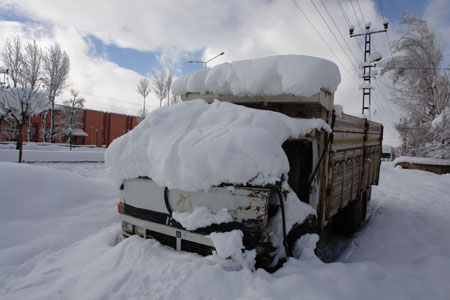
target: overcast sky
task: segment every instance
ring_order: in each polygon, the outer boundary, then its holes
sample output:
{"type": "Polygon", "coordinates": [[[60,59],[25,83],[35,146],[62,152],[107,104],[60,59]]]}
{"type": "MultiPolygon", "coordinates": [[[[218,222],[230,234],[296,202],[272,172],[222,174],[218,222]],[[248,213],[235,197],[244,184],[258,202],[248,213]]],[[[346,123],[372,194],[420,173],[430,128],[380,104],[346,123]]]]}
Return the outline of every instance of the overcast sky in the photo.
{"type": "MultiPolygon", "coordinates": [[[[143,99],[136,91],[137,82],[142,75],[155,73],[166,67],[177,77],[201,68],[202,64],[189,64],[187,60],[206,60],[224,51],[224,55],[212,61],[209,66],[221,63],[280,54],[301,54],[321,57],[334,61],[340,68],[342,81],[335,95],[335,102],[344,105],[344,112],[357,115],[361,112],[362,91],[357,88],[360,83],[357,67],[362,60],[362,41],[348,36],[348,21],[356,26],[356,32],[364,22],[371,21],[373,29],[382,28],[383,15],[390,19],[389,40],[393,43],[401,29],[399,22],[401,8],[427,20],[431,28],[438,31],[450,45],[450,0],[376,0],[245,0],[213,1],[187,0],[183,1],[105,0],[0,0],[0,45],[4,45],[5,40],[18,35],[25,41],[36,39],[44,48],[56,41],[69,54],[71,61],[70,84],[86,98],[88,107],[93,109],[134,114],[142,109],[143,99]],[[314,29],[303,14],[305,12],[314,29]],[[334,32],[340,46],[329,29],[334,32]]],[[[380,78],[375,85],[372,119],[385,125],[385,143],[394,144],[397,134],[391,127],[400,118],[400,114],[391,103],[385,100],[389,93],[385,85],[389,83],[387,78],[380,78]]],[[[375,49],[390,58],[387,34],[373,35],[375,49]]],[[[157,108],[160,102],[152,94],[149,107],[157,108]]]]}

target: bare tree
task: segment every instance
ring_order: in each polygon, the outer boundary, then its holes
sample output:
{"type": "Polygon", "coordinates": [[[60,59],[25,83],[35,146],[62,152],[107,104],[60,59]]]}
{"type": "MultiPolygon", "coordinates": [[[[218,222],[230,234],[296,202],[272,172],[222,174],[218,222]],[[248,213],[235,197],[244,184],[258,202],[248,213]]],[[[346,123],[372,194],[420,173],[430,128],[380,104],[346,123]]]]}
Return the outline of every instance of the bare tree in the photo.
{"type": "Polygon", "coordinates": [[[56,121],[57,134],[67,137],[67,139],[70,145],[70,149],[72,150],[72,143],[75,132],[75,129],[81,129],[83,125],[83,119],[82,121],[83,114],[83,110],[85,99],[79,96],[79,92],[73,89],[71,91],[71,98],[63,102],[64,106],[59,117],[56,121]]]}
{"type": "Polygon", "coordinates": [[[12,82],[12,87],[17,87],[23,77],[22,76],[24,59],[23,58],[22,43],[20,38],[17,35],[13,40],[9,39],[6,40],[4,48],[2,52],[2,59],[6,67],[9,71],[9,78],[12,82]]]}
{"type": "Polygon", "coordinates": [[[152,77],[152,81],[153,89],[157,96],[160,102],[160,108],[162,105],[162,101],[167,97],[169,103],[169,96],[170,88],[172,80],[172,75],[169,70],[169,72],[165,70],[164,70],[158,74],[156,74],[152,77]]]}
{"type": "Polygon", "coordinates": [[[25,47],[25,52],[23,56],[23,74],[22,74],[24,81],[30,85],[30,87],[35,88],[38,83],[42,78],[42,63],[43,55],[42,50],[37,44],[34,40],[33,43],[28,43],[25,47]]]}
{"type": "MultiPolygon", "coordinates": [[[[23,82],[29,85],[33,90],[39,83],[40,78],[41,80],[42,70],[41,65],[43,56],[41,48],[37,46],[36,40],[32,43],[28,43],[25,47],[25,51],[23,57],[23,70],[22,72],[23,82]]],[[[28,124],[27,129],[28,143],[31,139],[31,129],[32,123],[30,117],[28,124]]]]}
{"type": "Polygon", "coordinates": [[[44,82],[47,88],[51,105],[50,135],[50,142],[54,142],[54,112],[55,98],[60,95],[62,91],[66,86],[66,82],[68,78],[70,67],[70,61],[69,57],[65,51],[62,51],[58,43],[54,43],[48,50],[44,58],[44,82]]]}
{"type": "Polygon", "coordinates": [[[406,116],[396,128],[403,137],[403,147],[406,155],[419,156],[429,156],[446,157],[450,156],[450,141],[440,136],[442,129],[435,131],[436,126],[432,126],[433,121],[444,112],[446,108],[450,106],[450,87],[449,74],[443,69],[443,49],[445,48],[435,32],[429,30],[426,21],[416,17],[405,11],[402,11],[403,15],[401,23],[408,26],[407,30],[401,34],[400,38],[395,42],[393,50],[394,54],[393,58],[383,63],[382,75],[388,73],[392,76],[392,90],[393,100],[401,106],[406,116]]]}
{"type": "Polygon", "coordinates": [[[22,133],[24,126],[26,126],[28,119],[44,110],[48,108],[48,99],[46,94],[39,91],[39,88],[32,88],[24,84],[23,86],[4,90],[0,90],[0,113],[9,116],[16,122],[18,129],[19,153],[18,163],[22,163],[22,151],[23,147],[22,140],[22,133]]]}
{"type": "Polygon", "coordinates": [[[166,81],[167,97],[167,104],[169,105],[171,104],[170,99],[170,92],[172,81],[172,74],[169,70],[166,81]]]}
{"type": "Polygon", "coordinates": [[[140,79],[138,84],[137,87],[137,92],[142,96],[144,101],[143,112],[143,114],[144,118],[146,114],[146,110],[145,106],[146,102],[146,97],[150,94],[151,90],[150,81],[148,77],[146,76],[145,76],[140,79]]]}

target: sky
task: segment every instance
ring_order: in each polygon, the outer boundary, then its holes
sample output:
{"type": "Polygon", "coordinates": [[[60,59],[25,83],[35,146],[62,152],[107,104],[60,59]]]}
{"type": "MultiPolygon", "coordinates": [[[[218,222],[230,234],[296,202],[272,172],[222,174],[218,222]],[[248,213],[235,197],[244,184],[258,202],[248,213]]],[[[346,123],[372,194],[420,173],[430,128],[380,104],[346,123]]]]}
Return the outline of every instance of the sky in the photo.
{"type": "MultiPolygon", "coordinates": [[[[363,58],[361,39],[348,37],[348,21],[357,27],[371,20],[373,29],[382,28],[383,17],[391,19],[388,33],[373,35],[373,47],[385,57],[390,57],[389,45],[398,37],[403,27],[399,24],[400,9],[404,9],[425,20],[450,46],[450,0],[375,0],[237,0],[221,1],[183,0],[153,1],[133,0],[128,1],[110,0],[73,1],[69,0],[0,0],[0,45],[4,45],[6,39],[18,36],[25,42],[35,40],[45,49],[57,41],[70,57],[71,67],[69,80],[70,86],[57,101],[62,101],[68,97],[70,88],[77,89],[86,100],[86,106],[92,109],[138,115],[144,101],[135,89],[139,80],[144,74],[149,76],[168,68],[176,78],[202,68],[202,64],[188,63],[189,60],[205,61],[222,52],[226,53],[211,61],[208,67],[227,62],[283,54],[300,54],[320,57],[334,61],[341,70],[342,81],[335,95],[335,102],[344,106],[344,112],[356,115],[361,115],[362,91],[358,89],[362,81],[358,74],[358,67],[363,58]]],[[[385,144],[399,144],[398,134],[392,127],[402,117],[401,112],[389,101],[388,78],[378,78],[374,85],[371,119],[385,124],[385,144]]],[[[157,108],[160,102],[152,92],[147,101],[147,110],[157,108]]]]}

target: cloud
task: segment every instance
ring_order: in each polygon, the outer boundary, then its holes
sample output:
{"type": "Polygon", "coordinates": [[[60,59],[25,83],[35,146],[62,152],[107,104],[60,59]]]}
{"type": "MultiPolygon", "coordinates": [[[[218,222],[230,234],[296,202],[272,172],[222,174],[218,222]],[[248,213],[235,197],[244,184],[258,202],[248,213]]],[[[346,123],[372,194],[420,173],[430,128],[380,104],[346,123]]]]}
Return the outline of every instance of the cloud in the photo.
{"type": "MultiPolygon", "coordinates": [[[[136,49],[142,51],[156,51],[160,53],[158,58],[161,66],[170,68],[175,72],[180,68],[181,62],[186,61],[192,53],[202,52],[202,59],[206,60],[223,51],[227,54],[212,61],[208,66],[230,61],[255,58],[278,54],[301,54],[322,57],[336,62],[341,70],[342,82],[335,96],[336,102],[344,105],[345,111],[351,114],[360,114],[362,94],[357,88],[361,81],[357,68],[362,58],[361,45],[348,37],[348,25],[338,6],[336,1],[323,0],[351,50],[345,45],[322,5],[316,1],[318,7],[344,48],[340,48],[324,22],[310,2],[295,0],[330,46],[331,52],[292,1],[272,0],[253,0],[205,1],[201,0],[155,1],[92,0],[88,1],[56,0],[2,0],[7,7],[13,9],[31,19],[50,25],[52,33],[45,36],[50,40],[57,40],[70,55],[72,62],[71,79],[75,87],[92,95],[99,95],[109,99],[95,98],[99,105],[126,106],[130,101],[129,109],[139,108],[140,100],[135,88],[140,75],[135,72],[122,68],[103,57],[89,56],[89,44],[85,37],[94,36],[107,44],[113,44],[119,47],[136,49]],[[111,98],[126,100],[122,103],[111,98]]],[[[365,18],[372,21],[373,27],[382,23],[381,17],[377,14],[373,0],[359,0],[365,18]]],[[[382,53],[388,54],[385,37],[375,37],[374,43],[382,53]]],[[[347,13],[356,22],[349,2],[342,2],[347,13]]],[[[159,106],[157,99],[153,99],[154,106],[159,106]]],[[[23,27],[18,31],[25,32],[23,27]]]]}
{"type": "Polygon", "coordinates": [[[441,34],[441,36],[446,44],[450,44],[450,4],[448,0],[431,0],[425,10],[423,17],[427,22],[429,26],[441,34]]]}

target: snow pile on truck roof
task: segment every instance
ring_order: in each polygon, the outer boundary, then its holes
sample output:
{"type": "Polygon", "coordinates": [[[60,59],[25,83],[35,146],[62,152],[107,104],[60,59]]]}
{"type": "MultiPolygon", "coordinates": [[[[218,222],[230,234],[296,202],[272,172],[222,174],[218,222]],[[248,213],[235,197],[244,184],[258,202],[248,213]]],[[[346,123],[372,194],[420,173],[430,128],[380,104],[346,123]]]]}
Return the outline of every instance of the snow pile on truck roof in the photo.
{"type": "Polygon", "coordinates": [[[294,138],[306,135],[314,129],[330,130],[329,126],[321,119],[294,119],[280,113],[253,109],[233,104],[217,101],[209,105],[203,100],[195,100],[161,108],[153,111],[132,131],[113,141],[105,154],[105,159],[111,178],[119,185],[123,180],[144,176],[149,177],[160,186],[187,191],[206,190],[213,186],[223,183],[263,185],[276,182],[289,171],[288,159],[282,148],[283,142],[289,138],[294,138]]]}
{"type": "Polygon", "coordinates": [[[172,87],[173,94],[177,95],[181,95],[189,93],[197,93],[204,94],[208,93],[217,94],[223,94],[241,96],[262,96],[260,95],[273,96],[287,94],[309,97],[319,92],[321,88],[325,88],[331,92],[335,91],[341,79],[339,70],[335,63],[327,60],[315,57],[300,55],[281,55],[251,60],[245,60],[222,64],[208,69],[200,70],[182,77],[175,81],[172,87]]]}

